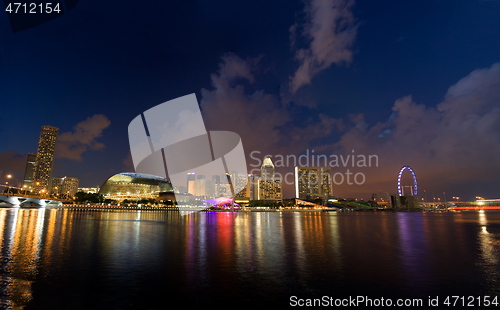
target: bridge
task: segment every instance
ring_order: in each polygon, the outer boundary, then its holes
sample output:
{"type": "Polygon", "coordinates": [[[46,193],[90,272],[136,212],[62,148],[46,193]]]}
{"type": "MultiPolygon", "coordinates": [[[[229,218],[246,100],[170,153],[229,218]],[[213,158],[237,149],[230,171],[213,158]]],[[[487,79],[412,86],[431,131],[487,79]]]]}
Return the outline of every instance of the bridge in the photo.
{"type": "Polygon", "coordinates": [[[452,202],[448,203],[448,209],[451,210],[500,210],[500,199],[490,199],[486,200],[484,199],[480,199],[475,201],[469,202],[452,202]]]}
{"type": "Polygon", "coordinates": [[[22,195],[16,194],[2,193],[0,196],[0,207],[33,207],[56,206],[60,206],[65,200],[49,198],[39,197],[41,196],[22,195]]]}

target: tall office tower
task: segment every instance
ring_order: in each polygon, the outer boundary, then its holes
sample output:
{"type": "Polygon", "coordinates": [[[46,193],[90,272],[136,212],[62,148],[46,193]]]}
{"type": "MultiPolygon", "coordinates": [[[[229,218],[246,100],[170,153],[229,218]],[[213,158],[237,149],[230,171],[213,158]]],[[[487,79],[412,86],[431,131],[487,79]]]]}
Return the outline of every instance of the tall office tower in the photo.
{"type": "MultiPolygon", "coordinates": [[[[187,183],[186,187],[188,188],[188,192],[189,192],[190,184],[189,186],[190,182],[190,181],[194,181],[196,178],[196,176],[194,172],[192,172],[187,174],[187,183]]],[[[194,182],[190,183],[193,184],[194,184],[194,182]]],[[[193,186],[192,184],[191,187],[193,186]]]]}
{"type": "Polygon", "coordinates": [[[233,188],[231,183],[230,176],[228,173],[224,173],[226,174],[214,175],[213,174],[212,179],[215,185],[215,189],[216,197],[226,197],[228,198],[233,197],[233,188]]]}
{"type": "Polygon", "coordinates": [[[275,173],[274,166],[270,158],[265,158],[261,167],[261,175],[258,181],[258,189],[257,187],[258,195],[257,194],[258,200],[268,200],[275,201],[277,200],[282,201],[281,180],[275,178],[275,173]]]}
{"type": "Polygon", "coordinates": [[[197,196],[209,198],[215,198],[216,192],[216,190],[215,183],[212,181],[204,179],[197,179],[193,181],[192,192],[190,192],[192,195],[197,196]]]}
{"type": "Polygon", "coordinates": [[[265,181],[261,179],[258,182],[258,200],[269,200],[273,201],[277,200],[282,201],[281,180],[279,179],[274,179],[265,181]]]}
{"type": "Polygon", "coordinates": [[[46,193],[50,192],[52,171],[55,151],[56,142],[58,134],[58,128],[50,126],[42,126],[38,147],[36,155],[35,171],[33,181],[33,187],[35,192],[39,192],[46,193]]]}
{"type": "Polygon", "coordinates": [[[260,175],[261,180],[266,181],[274,179],[275,169],[274,165],[269,157],[266,157],[263,162],[262,166],[261,167],[261,177],[260,175]]]}
{"type": "Polygon", "coordinates": [[[235,196],[235,201],[238,202],[248,202],[250,199],[250,176],[246,175],[240,175],[234,172],[232,172],[231,176],[233,183],[233,184],[238,191],[235,196]]]}
{"type": "Polygon", "coordinates": [[[331,168],[329,167],[326,168],[322,167],[322,183],[321,187],[320,196],[321,196],[326,199],[333,197],[333,188],[332,179],[331,168]]]}
{"type": "Polygon", "coordinates": [[[221,183],[216,186],[216,193],[217,197],[225,197],[229,198],[233,196],[232,193],[231,188],[229,183],[221,183]]]}
{"type": "Polygon", "coordinates": [[[235,191],[239,191],[236,193],[235,192],[236,196],[238,193],[246,191],[248,183],[248,175],[241,175],[235,172],[231,172],[231,182],[235,189],[235,191]]]}
{"type": "Polygon", "coordinates": [[[275,199],[278,200],[282,201],[283,197],[282,192],[282,184],[281,179],[276,179],[275,177],[274,182],[274,188],[273,190],[275,195],[275,199]]]}
{"type": "Polygon", "coordinates": [[[24,190],[31,190],[34,176],[36,159],[36,153],[29,153],[28,155],[26,167],[25,171],[24,182],[23,186],[24,190]]]}
{"type": "Polygon", "coordinates": [[[212,180],[216,185],[220,184],[221,180],[221,179],[220,175],[214,175],[212,176],[212,180]]]}
{"type": "Polygon", "coordinates": [[[333,196],[332,189],[331,167],[295,167],[295,176],[296,198],[307,200],[326,199],[333,196]]]}
{"type": "Polygon", "coordinates": [[[259,177],[255,175],[249,175],[249,189],[250,199],[251,201],[256,200],[258,200],[258,193],[259,177]]]}

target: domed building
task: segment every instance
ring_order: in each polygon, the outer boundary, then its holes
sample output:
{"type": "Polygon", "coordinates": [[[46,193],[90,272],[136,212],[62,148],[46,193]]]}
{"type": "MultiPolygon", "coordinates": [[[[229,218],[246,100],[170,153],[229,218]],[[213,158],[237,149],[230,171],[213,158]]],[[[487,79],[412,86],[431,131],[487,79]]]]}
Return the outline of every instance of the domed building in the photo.
{"type": "Polygon", "coordinates": [[[103,184],[99,192],[104,198],[117,200],[121,201],[127,199],[137,200],[140,199],[145,199],[158,198],[160,194],[170,194],[173,196],[174,191],[170,181],[164,178],[152,175],[136,173],[120,173],[112,176],[103,184]]]}

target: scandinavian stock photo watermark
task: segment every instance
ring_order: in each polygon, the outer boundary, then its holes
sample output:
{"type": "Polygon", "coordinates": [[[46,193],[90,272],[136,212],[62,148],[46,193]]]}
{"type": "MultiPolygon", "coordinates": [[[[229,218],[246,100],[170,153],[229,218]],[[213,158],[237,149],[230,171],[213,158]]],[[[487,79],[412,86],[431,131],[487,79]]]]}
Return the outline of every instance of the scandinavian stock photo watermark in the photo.
{"type": "Polygon", "coordinates": [[[320,183],[327,176],[335,186],[344,184],[351,185],[363,185],[366,181],[366,176],[362,169],[378,167],[379,163],[378,155],[374,154],[367,155],[363,154],[357,154],[353,148],[351,154],[343,155],[332,154],[328,155],[322,154],[316,154],[314,149],[307,149],[304,154],[298,155],[293,154],[285,155],[267,155],[261,156],[262,152],[256,150],[250,153],[251,162],[249,163],[250,169],[250,174],[256,174],[261,173],[261,168],[264,162],[264,159],[268,158],[272,161],[274,168],[299,168],[294,171],[283,174],[275,171],[274,178],[281,179],[284,184],[291,185],[298,179],[305,183],[312,185],[320,183]],[[346,169],[345,171],[335,171],[346,169]]]}

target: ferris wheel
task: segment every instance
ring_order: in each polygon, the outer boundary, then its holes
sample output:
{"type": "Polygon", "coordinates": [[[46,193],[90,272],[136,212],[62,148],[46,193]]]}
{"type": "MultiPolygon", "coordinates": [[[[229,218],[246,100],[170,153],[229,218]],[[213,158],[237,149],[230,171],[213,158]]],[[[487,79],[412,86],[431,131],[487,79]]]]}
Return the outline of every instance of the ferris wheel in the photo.
{"type": "Polygon", "coordinates": [[[399,196],[402,196],[401,179],[402,174],[404,170],[408,169],[411,173],[413,177],[414,188],[413,192],[413,196],[417,196],[417,180],[414,172],[409,166],[406,166],[402,167],[399,173],[398,180],[398,188],[399,196]]]}

